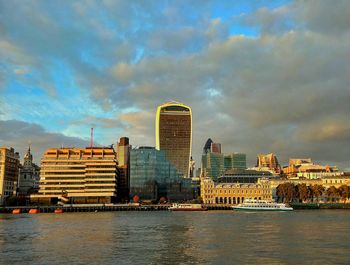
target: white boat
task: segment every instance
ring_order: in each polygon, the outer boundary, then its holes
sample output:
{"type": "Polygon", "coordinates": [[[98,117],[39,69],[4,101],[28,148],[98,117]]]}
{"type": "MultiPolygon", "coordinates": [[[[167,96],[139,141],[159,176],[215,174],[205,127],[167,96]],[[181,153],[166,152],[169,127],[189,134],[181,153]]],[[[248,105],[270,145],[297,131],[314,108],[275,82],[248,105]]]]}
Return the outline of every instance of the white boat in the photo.
{"type": "Polygon", "coordinates": [[[236,206],[231,207],[235,210],[254,211],[291,211],[294,209],[291,207],[286,206],[286,204],[282,203],[277,203],[274,201],[260,200],[250,199],[246,199],[244,202],[236,206]]]}
{"type": "Polygon", "coordinates": [[[206,208],[200,204],[186,204],[174,203],[170,208],[169,206],[169,210],[174,211],[205,211],[208,209],[206,208]]]}

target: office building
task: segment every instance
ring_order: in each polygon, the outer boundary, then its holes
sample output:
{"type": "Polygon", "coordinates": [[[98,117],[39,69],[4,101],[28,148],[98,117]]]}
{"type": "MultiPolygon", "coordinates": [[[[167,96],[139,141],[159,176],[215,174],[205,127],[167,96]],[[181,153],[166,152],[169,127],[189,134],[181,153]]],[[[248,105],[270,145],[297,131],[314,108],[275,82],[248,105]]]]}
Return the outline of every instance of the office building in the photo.
{"type": "Polygon", "coordinates": [[[239,169],[243,170],[247,168],[246,158],[246,154],[240,153],[230,153],[232,154],[225,155],[224,158],[224,166],[225,170],[232,169],[239,169]]]}
{"type": "Polygon", "coordinates": [[[202,171],[202,176],[214,178],[216,178],[222,174],[223,174],[225,169],[224,166],[224,155],[220,153],[215,153],[209,152],[207,153],[202,155],[202,167],[201,165],[202,171]]]}
{"type": "Polygon", "coordinates": [[[239,169],[243,170],[246,169],[246,155],[242,153],[233,153],[226,155],[221,152],[221,144],[215,143],[209,138],[206,142],[203,151],[201,167],[202,168],[201,177],[210,177],[214,179],[218,178],[219,176],[223,175],[226,170],[235,169],[239,169]]]}
{"type": "Polygon", "coordinates": [[[39,190],[38,194],[31,195],[31,199],[49,202],[55,204],[59,201],[66,203],[107,203],[114,202],[117,196],[118,174],[117,163],[115,151],[112,147],[88,147],[86,148],[53,148],[46,150],[41,161],[41,169],[39,186],[39,190]]]}
{"type": "Polygon", "coordinates": [[[142,200],[158,200],[162,197],[164,197],[169,201],[181,201],[191,199],[193,198],[193,192],[191,186],[191,180],[187,178],[183,178],[181,173],[166,159],[165,152],[162,150],[157,150],[153,147],[138,147],[140,148],[130,150],[130,197],[132,198],[136,195],[142,200]]]}
{"type": "Polygon", "coordinates": [[[157,108],[156,119],[156,149],[161,150],[165,152],[166,159],[172,163],[181,174],[183,177],[190,177],[190,160],[192,148],[192,112],[191,108],[180,103],[176,102],[169,102],[162,105],[157,108]]]}
{"type": "Polygon", "coordinates": [[[7,199],[11,197],[16,195],[16,191],[18,182],[19,174],[20,163],[19,156],[18,152],[15,152],[13,148],[1,147],[0,150],[0,206],[6,203],[7,199]]]}
{"type": "Polygon", "coordinates": [[[129,199],[130,183],[130,154],[131,146],[129,143],[129,138],[125,137],[122,137],[117,144],[117,159],[119,172],[118,191],[118,200],[122,202],[128,201],[129,199]]]}

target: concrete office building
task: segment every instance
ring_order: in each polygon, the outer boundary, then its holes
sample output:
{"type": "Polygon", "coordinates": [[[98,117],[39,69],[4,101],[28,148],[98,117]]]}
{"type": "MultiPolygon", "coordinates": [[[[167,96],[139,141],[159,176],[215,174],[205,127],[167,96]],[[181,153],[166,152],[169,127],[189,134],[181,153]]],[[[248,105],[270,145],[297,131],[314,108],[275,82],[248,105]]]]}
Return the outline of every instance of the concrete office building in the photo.
{"type": "Polygon", "coordinates": [[[31,195],[31,199],[55,203],[59,201],[66,203],[107,203],[114,202],[117,196],[118,174],[117,163],[115,151],[112,147],[89,147],[85,148],[54,148],[46,150],[41,161],[41,169],[39,186],[39,190],[38,194],[31,195]]]}
{"type": "Polygon", "coordinates": [[[13,148],[1,147],[0,150],[0,205],[3,205],[9,197],[16,195],[16,191],[18,182],[20,163],[19,156],[18,152],[15,152],[13,148]]]}

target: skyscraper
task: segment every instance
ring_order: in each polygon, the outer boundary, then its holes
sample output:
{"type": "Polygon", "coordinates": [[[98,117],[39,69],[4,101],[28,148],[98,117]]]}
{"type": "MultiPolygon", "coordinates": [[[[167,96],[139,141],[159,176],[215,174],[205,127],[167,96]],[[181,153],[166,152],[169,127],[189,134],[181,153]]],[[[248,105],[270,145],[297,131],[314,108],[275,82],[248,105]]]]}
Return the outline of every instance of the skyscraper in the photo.
{"type": "Polygon", "coordinates": [[[184,105],[184,104],[172,101],[162,105],[157,108],[156,119],[156,149],[164,151],[167,159],[171,162],[184,177],[189,177],[190,168],[189,167],[192,148],[192,111],[190,107],[184,105]]]}
{"type": "Polygon", "coordinates": [[[129,143],[129,138],[127,137],[122,137],[118,143],[117,144],[117,159],[119,172],[118,191],[118,199],[121,201],[126,201],[129,199],[130,181],[130,154],[131,146],[129,143]]]}

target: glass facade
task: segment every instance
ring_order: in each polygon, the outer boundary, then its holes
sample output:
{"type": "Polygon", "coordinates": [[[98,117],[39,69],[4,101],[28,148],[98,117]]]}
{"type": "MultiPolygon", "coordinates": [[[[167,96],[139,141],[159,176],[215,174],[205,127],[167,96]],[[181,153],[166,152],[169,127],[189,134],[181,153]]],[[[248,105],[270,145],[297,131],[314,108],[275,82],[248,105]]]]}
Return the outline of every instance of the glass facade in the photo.
{"type": "Polygon", "coordinates": [[[202,155],[202,166],[204,173],[206,177],[216,178],[222,174],[223,174],[224,170],[224,156],[223,154],[207,152],[209,153],[202,155]]]}
{"type": "Polygon", "coordinates": [[[174,102],[170,102],[158,107],[156,118],[156,149],[164,151],[166,157],[176,168],[180,172],[182,176],[189,177],[189,168],[191,152],[192,138],[192,113],[190,108],[180,103],[174,102]]]}
{"type": "Polygon", "coordinates": [[[220,176],[224,174],[225,171],[232,169],[238,169],[242,170],[246,169],[246,155],[239,153],[234,153],[227,155],[222,154],[218,153],[209,152],[202,155],[202,171],[205,177],[209,177],[215,179],[220,176]]]}
{"type": "Polygon", "coordinates": [[[224,164],[225,170],[230,169],[245,169],[247,168],[246,161],[246,154],[240,153],[231,153],[233,154],[226,155],[224,158],[224,164]]]}
{"type": "Polygon", "coordinates": [[[161,197],[165,197],[169,200],[187,200],[192,198],[192,194],[191,181],[188,179],[184,179],[175,167],[166,159],[164,151],[158,150],[152,147],[139,147],[141,148],[131,150],[130,155],[130,194],[131,198],[138,194],[141,200],[157,200],[161,197]]]}

